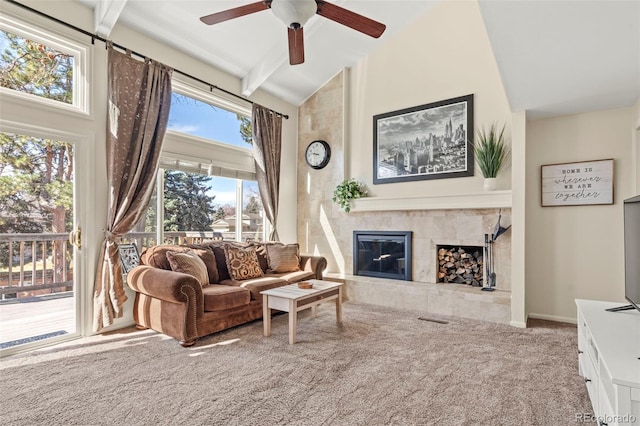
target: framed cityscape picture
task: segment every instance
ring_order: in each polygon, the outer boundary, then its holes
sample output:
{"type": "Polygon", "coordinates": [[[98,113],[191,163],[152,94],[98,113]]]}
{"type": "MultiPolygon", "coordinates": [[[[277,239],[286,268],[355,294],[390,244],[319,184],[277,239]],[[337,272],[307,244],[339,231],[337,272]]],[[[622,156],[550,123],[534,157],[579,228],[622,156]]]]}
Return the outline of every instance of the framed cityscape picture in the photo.
{"type": "Polygon", "coordinates": [[[377,115],[373,116],[374,153],[373,158],[373,183],[378,184],[422,180],[474,176],[473,136],[474,132],[473,111],[473,94],[377,115]]]}

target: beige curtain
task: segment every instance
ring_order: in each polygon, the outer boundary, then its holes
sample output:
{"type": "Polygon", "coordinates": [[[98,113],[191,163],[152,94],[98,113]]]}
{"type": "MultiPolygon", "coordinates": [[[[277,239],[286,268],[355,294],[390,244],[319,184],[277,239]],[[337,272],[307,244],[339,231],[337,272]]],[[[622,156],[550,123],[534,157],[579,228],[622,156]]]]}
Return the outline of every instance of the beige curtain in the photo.
{"type": "Polygon", "coordinates": [[[107,159],[107,177],[109,188],[109,205],[105,237],[100,250],[94,290],[94,331],[99,331],[113,323],[113,319],[123,315],[123,305],[127,299],[124,290],[117,242],[120,237],[128,232],[144,217],[154,188],[163,140],[167,125],[171,100],[171,68],[148,60],[142,62],[109,47],[108,54],[108,88],[107,159]]]}
{"type": "Polygon", "coordinates": [[[253,143],[254,156],[256,167],[256,172],[259,190],[265,214],[272,226],[272,231],[268,239],[274,241],[279,241],[277,230],[277,222],[280,175],[282,117],[270,110],[257,104],[253,104],[252,119],[253,143]]]}

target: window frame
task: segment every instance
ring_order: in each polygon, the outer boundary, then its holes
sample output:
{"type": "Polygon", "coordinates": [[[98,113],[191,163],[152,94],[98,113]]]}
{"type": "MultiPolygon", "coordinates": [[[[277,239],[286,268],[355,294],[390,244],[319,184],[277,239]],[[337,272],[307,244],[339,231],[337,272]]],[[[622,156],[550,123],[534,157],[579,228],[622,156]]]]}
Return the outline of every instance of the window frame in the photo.
{"type": "Polygon", "coordinates": [[[7,14],[1,14],[0,19],[0,29],[14,34],[23,38],[39,42],[51,48],[66,54],[73,56],[73,85],[72,102],[69,104],[29,93],[21,92],[4,87],[0,87],[0,95],[8,97],[12,100],[31,107],[35,104],[49,109],[53,108],[57,111],[70,113],[87,118],[91,117],[90,102],[90,87],[91,83],[89,63],[89,51],[86,45],[73,40],[69,37],[50,30],[46,30],[36,24],[21,19],[15,18],[7,14]]]}
{"type": "MultiPolygon", "coordinates": [[[[242,241],[242,215],[244,207],[244,182],[251,181],[257,181],[255,174],[255,163],[252,149],[239,147],[234,145],[181,132],[168,130],[165,135],[156,185],[157,196],[156,201],[156,237],[158,242],[162,242],[164,238],[164,170],[179,170],[192,173],[200,173],[227,178],[236,179],[236,241],[242,241]],[[211,167],[220,172],[214,173],[207,173],[211,167]],[[171,163],[175,163],[175,167],[171,167],[171,163]]],[[[179,75],[172,78],[172,91],[225,110],[251,118],[251,108],[246,106],[231,98],[212,93],[212,89],[206,90],[189,83],[179,75]]],[[[266,241],[271,231],[271,225],[262,209],[262,240],[266,241]]]]}

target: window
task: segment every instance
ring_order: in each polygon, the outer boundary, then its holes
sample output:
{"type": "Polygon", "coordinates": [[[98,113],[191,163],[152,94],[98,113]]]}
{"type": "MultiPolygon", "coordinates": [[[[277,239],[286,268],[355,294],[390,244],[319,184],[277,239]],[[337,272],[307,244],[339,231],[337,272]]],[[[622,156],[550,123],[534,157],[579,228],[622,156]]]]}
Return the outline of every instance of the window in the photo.
{"type": "Polygon", "coordinates": [[[251,123],[248,109],[194,88],[175,80],[167,135],[165,137],[157,187],[146,217],[136,228],[137,235],[129,234],[127,240],[133,240],[141,247],[146,247],[160,241],[170,244],[193,243],[212,238],[222,238],[226,240],[249,241],[262,241],[266,232],[262,204],[255,175],[255,170],[251,147],[251,123]]]}
{"type": "Polygon", "coordinates": [[[212,95],[197,90],[185,84],[176,81],[173,85],[174,90],[172,98],[168,129],[175,132],[183,133],[221,143],[247,149],[251,148],[251,122],[249,117],[250,113],[248,109],[239,107],[212,95]]]}
{"type": "Polygon", "coordinates": [[[256,181],[251,181],[206,175],[206,173],[171,169],[160,169],[158,183],[145,217],[125,239],[129,242],[134,242],[140,248],[149,247],[159,241],[168,244],[197,243],[205,240],[218,239],[242,241],[262,241],[264,237],[264,215],[256,181]],[[161,211],[162,233],[157,233],[158,215],[161,211]]]}
{"type": "Polygon", "coordinates": [[[83,78],[85,67],[85,49],[79,46],[29,27],[3,16],[0,20],[0,86],[2,93],[32,102],[36,102],[55,107],[87,111],[86,88],[87,80],[83,78]]]}

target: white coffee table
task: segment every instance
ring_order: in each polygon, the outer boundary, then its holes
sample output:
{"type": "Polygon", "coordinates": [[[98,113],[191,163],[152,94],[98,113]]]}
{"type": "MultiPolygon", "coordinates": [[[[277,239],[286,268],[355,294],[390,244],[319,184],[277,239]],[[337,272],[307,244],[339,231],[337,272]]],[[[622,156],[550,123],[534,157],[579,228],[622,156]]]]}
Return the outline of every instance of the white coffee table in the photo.
{"type": "Polygon", "coordinates": [[[297,312],[310,308],[312,312],[312,317],[316,317],[317,305],[323,302],[335,300],[337,322],[341,323],[342,301],[342,283],[332,282],[314,279],[306,281],[313,284],[313,288],[309,289],[303,289],[299,288],[297,283],[277,288],[267,290],[260,292],[263,296],[263,312],[264,336],[267,337],[271,335],[271,309],[275,309],[289,313],[289,343],[294,344],[296,340],[296,334],[297,312]]]}

